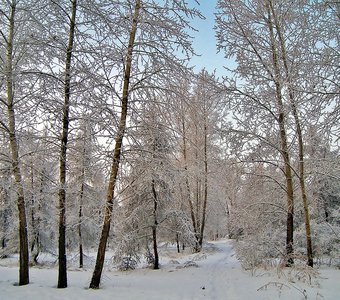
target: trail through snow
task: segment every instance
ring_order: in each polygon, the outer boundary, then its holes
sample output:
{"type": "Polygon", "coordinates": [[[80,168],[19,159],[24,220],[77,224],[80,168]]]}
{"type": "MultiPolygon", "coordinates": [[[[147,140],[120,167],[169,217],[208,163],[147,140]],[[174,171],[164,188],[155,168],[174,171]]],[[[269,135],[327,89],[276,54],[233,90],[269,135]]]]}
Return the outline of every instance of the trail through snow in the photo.
{"type": "Polygon", "coordinates": [[[124,272],[105,270],[103,274],[101,289],[97,290],[91,290],[87,289],[92,273],[92,265],[86,270],[73,270],[68,272],[68,279],[69,287],[65,289],[56,289],[57,275],[57,267],[40,269],[41,268],[31,268],[30,273],[31,283],[26,286],[15,286],[18,276],[18,268],[11,265],[11,260],[0,260],[0,300],[15,300],[19,299],[30,300],[51,299],[76,300],[80,299],[141,300],[179,300],[197,300],[201,299],[218,300],[244,300],[257,299],[266,300],[281,299],[285,300],[300,299],[332,300],[340,299],[340,270],[326,268],[320,271],[320,277],[312,281],[312,285],[285,277],[278,278],[276,270],[266,271],[259,271],[253,276],[248,272],[242,270],[240,264],[236,258],[232,240],[221,240],[205,244],[203,252],[196,254],[177,254],[174,248],[161,247],[160,251],[161,257],[161,270],[142,268],[132,271],[124,272]]]}

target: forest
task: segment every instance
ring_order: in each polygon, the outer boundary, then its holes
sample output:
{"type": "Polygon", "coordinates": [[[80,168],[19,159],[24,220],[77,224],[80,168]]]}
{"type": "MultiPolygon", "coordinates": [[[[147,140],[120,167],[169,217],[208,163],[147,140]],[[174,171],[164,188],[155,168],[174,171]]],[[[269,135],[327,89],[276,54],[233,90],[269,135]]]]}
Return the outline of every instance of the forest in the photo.
{"type": "Polygon", "coordinates": [[[30,284],[30,269],[40,266],[40,256],[48,253],[56,258],[55,265],[58,269],[57,288],[68,287],[68,261],[76,257],[79,268],[84,268],[88,251],[96,251],[96,259],[89,265],[93,272],[89,288],[98,290],[107,259],[106,251],[113,253],[110,263],[121,269],[134,269],[142,258],[154,269],[159,269],[159,246],[172,244],[179,253],[186,249],[199,254],[207,241],[225,238],[234,240],[237,257],[245,271],[278,263],[288,268],[300,264],[310,268],[323,265],[340,267],[340,163],[339,150],[340,89],[339,80],[340,50],[339,46],[340,2],[324,0],[259,0],[218,0],[215,10],[216,51],[224,54],[225,75],[219,76],[204,69],[197,72],[190,61],[200,50],[193,48],[193,37],[198,28],[193,27],[193,19],[205,19],[198,0],[0,0],[0,257],[0,261],[18,254],[19,272],[18,285],[30,284]]]}

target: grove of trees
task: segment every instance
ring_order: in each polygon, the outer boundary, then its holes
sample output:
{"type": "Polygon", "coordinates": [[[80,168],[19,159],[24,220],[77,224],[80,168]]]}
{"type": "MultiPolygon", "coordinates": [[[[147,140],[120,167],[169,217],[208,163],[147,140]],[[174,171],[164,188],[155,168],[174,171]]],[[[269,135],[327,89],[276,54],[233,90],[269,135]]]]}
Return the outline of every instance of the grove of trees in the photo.
{"type": "Polygon", "coordinates": [[[204,69],[197,73],[190,65],[190,59],[198,50],[192,48],[193,19],[204,17],[199,10],[199,1],[171,0],[64,0],[0,0],[0,220],[0,259],[19,253],[19,285],[29,284],[29,266],[40,264],[39,256],[46,252],[56,257],[58,264],[58,288],[67,288],[67,265],[70,253],[77,254],[80,269],[89,264],[94,270],[89,288],[99,288],[108,248],[114,252],[113,262],[122,269],[133,268],[143,255],[154,269],[159,269],[159,244],[173,243],[179,252],[186,248],[199,253],[206,240],[227,237],[235,239],[238,256],[246,270],[279,259],[288,267],[302,262],[311,267],[317,263],[332,263],[339,254],[340,226],[339,220],[340,178],[339,139],[340,133],[339,40],[340,7],[338,2],[322,0],[304,1],[244,0],[240,1],[218,0],[215,13],[216,48],[225,55],[226,75],[219,76],[204,69]],[[96,263],[87,262],[85,253],[97,250],[96,263]],[[229,59],[235,61],[232,68],[228,64],[229,59]]]}

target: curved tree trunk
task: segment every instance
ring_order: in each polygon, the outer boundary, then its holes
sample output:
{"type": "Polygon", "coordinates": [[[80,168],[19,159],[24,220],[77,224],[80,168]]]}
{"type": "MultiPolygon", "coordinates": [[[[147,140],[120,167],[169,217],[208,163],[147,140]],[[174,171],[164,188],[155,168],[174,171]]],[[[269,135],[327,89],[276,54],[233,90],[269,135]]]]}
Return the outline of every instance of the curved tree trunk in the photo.
{"type": "Polygon", "coordinates": [[[105,207],[104,219],[101,236],[98,248],[95,268],[92,277],[91,282],[89,287],[93,289],[98,289],[99,287],[104,263],[106,247],[109,234],[113,207],[114,193],[120,163],[122,143],[125,132],[128,107],[129,86],[131,73],[133,50],[137,28],[140,9],[140,0],[135,0],[134,14],[132,22],[132,27],[130,32],[127,53],[125,60],[125,65],[123,89],[122,100],[122,107],[120,120],[116,139],[115,140],[115,146],[114,150],[109,182],[107,192],[106,209],[105,207]]]}

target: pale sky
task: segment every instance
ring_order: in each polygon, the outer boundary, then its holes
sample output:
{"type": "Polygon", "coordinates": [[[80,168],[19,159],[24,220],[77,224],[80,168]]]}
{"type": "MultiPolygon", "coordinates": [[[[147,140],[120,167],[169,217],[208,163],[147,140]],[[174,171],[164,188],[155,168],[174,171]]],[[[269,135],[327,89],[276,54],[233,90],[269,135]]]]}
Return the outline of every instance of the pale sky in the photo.
{"type": "Polygon", "coordinates": [[[199,72],[201,69],[205,68],[207,71],[212,72],[216,69],[216,74],[218,77],[225,76],[227,72],[223,67],[227,62],[222,53],[217,54],[216,41],[214,28],[214,14],[217,0],[200,0],[200,5],[198,6],[200,10],[206,19],[202,20],[198,19],[193,21],[192,24],[199,32],[194,33],[195,37],[193,44],[195,50],[197,54],[201,54],[201,57],[194,57],[191,64],[196,65],[195,71],[199,72]]]}

